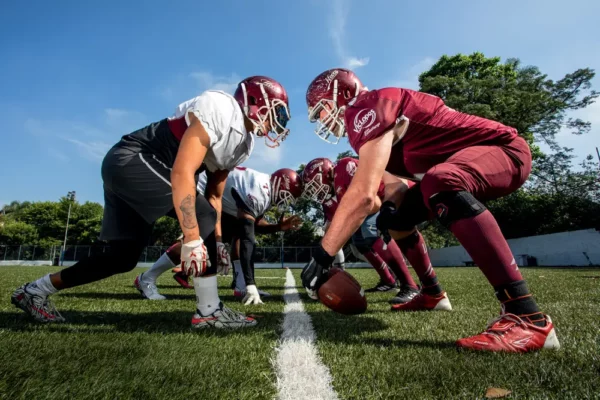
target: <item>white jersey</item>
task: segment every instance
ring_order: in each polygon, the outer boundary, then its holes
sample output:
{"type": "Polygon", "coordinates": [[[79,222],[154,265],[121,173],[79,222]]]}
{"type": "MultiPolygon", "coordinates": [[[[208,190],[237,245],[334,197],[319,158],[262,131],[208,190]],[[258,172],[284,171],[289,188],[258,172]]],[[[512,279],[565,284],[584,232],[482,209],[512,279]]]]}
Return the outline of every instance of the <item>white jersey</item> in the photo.
{"type": "Polygon", "coordinates": [[[232,170],[249,158],[254,146],[254,136],[245,129],[243,113],[234,97],[222,91],[208,90],[198,96],[179,105],[171,119],[185,118],[186,125],[190,125],[188,113],[192,112],[202,124],[208,134],[210,141],[210,147],[205,157],[204,162],[209,171],[213,172],[217,170],[232,170]]]}
{"type": "MultiPolygon", "coordinates": [[[[222,201],[222,212],[237,217],[238,208],[241,208],[247,212],[255,218],[264,215],[271,205],[271,193],[270,176],[252,169],[243,167],[236,167],[228,174],[222,201]],[[241,200],[242,204],[238,205],[241,200]]],[[[206,173],[200,173],[197,188],[198,192],[204,195],[207,182],[207,177],[206,173]]]]}

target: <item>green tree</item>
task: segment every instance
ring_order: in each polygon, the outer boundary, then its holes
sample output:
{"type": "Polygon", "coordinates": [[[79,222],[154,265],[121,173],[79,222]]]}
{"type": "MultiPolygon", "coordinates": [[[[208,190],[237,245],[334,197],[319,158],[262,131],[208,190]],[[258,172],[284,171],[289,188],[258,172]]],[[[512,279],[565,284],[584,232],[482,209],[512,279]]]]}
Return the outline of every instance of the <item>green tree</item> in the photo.
{"type": "Polygon", "coordinates": [[[556,145],[555,136],[562,128],[567,128],[577,135],[589,131],[591,123],[578,119],[566,118],[569,112],[587,107],[597,98],[598,93],[591,89],[591,82],[595,75],[594,70],[587,68],[579,69],[557,81],[550,80],[534,66],[521,66],[519,59],[509,59],[502,64],[499,57],[487,58],[481,53],[477,52],[469,55],[442,56],[429,70],[422,73],[419,78],[420,90],[441,97],[448,106],[463,112],[495,120],[513,127],[532,144],[536,141],[543,141],[551,145],[556,145]]]}
{"type": "Polygon", "coordinates": [[[6,220],[0,227],[0,244],[9,245],[35,244],[38,238],[38,233],[35,227],[22,221],[6,220]]]}

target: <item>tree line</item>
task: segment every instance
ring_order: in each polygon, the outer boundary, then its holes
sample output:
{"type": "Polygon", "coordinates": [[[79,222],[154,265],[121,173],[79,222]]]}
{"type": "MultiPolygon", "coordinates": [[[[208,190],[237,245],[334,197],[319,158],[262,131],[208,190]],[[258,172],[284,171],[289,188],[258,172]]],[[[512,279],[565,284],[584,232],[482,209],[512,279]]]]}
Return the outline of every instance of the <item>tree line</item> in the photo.
{"type": "MultiPolygon", "coordinates": [[[[510,59],[503,62],[497,57],[488,58],[479,52],[468,55],[442,56],[432,67],[419,76],[419,90],[441,97],[450,108],[495,120],[515,128],[529,143],[533,156],[533,170],[529,180],[522,188],[507,197],[487,203],[507,238],[512,238],[591,228],[600,228],[600,183],[598,165],[592,150],[584,160],[576,164],[572,149],[558,143],[556,135],[565,129],[575,135],[589,134],[591,122],[569,117],[569,112],[586,108],[597,99],[598,93],[590,88],[595,72],[588,68],[579,69],[556,81],[551,80],[535,66],[523,66],[518,59],[510,59]],[[551,151],[545,152],[539,147],[542,142],[551,151]]],[[[44,246],[61,244],[64,237],[69,201],[66,197],[54,202],[12,202],[0,211],[0,245],[30,244],[44,246]]],[[[102,205],[91,202],[72,202],[68,239],[69,243],[87,245],[97,243],[102,219],[102,205]]],[[[302,216],[305,222],[299,231],[285,233],[284,244],[290,246],[306,246],[316,244],[320,237],[318,228],[324,224],[321,207],[306,200],[301,200],[288,211],[302,216]]],[[[180,233],[178,222],[170,217],[162,217],[156,223],[148,245],[167,246],[174,242],[180,233]]],[[[420,226],[431,248],[437,248],[458,244],[451,234],[437,223],[433,222],[420,226]]],[[[279,246],[281,238],[277,235],[258,235],[258,244],[264,246],[279,246]]],[[[274,210],[267,212],[266,218],[275,222],[279,217],[274,210]]],[[[351,151],[338,154],[338,159],[355,155],[351,151]]]]}

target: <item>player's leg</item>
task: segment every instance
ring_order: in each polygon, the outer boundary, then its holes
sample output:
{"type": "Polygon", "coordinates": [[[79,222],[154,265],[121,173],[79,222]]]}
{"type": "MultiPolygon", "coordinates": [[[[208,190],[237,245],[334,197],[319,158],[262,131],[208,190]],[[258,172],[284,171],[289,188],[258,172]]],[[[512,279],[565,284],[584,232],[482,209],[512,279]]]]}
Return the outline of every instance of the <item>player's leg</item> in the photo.
{"type": "Polygon", "coordinates": [[[410,273],[401,251],[394,240],[387,244],[380,238],[378,238],[373,245],[372,248],[387,264],[397,278],[400,288],[400,289],[390,301],[391,304],[401,304],[406,303],[414,298],[418,294],[419,290],[410,273]]]}
{"type": "Polygon", "coordinates": [[[159,294],[156,284],[156,282],[159,276],[165,272],[177,266],[180,262],[180,254],[181,244],[179,241],[174,244],[164,253],[159,258],[148,270],[137,276],[134,282],[135,288],[139,290],[143,297],[152,300],[163,300],[167,298],[159,294]]]}
{"type": "Polygon", "coordinates": [[[418,276],[421,283],[421,291],[406,302],[401,294],[390,300],[393,311],[416,311],[437,310],[450,311],[452,308],[447,295],[440,284],[430,261],[425,241],[415,226],[430,219],[430,213],[423,200],[419,184],[416,184],[407,190],[400,205],[397,210],[391,223],[392,228],[389,233],[408,260],[418,276]]]}
{"type": "Polygon", "coordinates": [[[380,278],[379,282],[375,287],[365,290],[365,292],[386,292],[396,290],[396,279],[392,274],[386,263],[377,253],[372,250],[373,245],[378,238],[376,224],[377,213],[366,218],[357,231],[352,236],[352,243],[359,253],[364,256],[377,272],[380,278]]]}
{"type": "MultiPolygon", "coordinates": [[[[101,280],[116,274],[131,271],[136,265],[149,236],[152,225],[147,221],[105,184],[104,190],[105,202],[101,236],[102,240],[107,240],[109,244],[105,252],[84,259],[71,266],[53,274],[49,274],[33,282],[25,284],[15,291],[11,299],[14,304],[40,322],[57,322],[65,320],[56,310],[48,296],[61,290],[101,280]]],[[[103,168],[103,176],[105,180],[112,178],[105,164],[111,164],[105,161],[103,168]]],[[[123,168],[120,174],[130,174],[130,170],[123,168]]]]}
{"type": "Polygon", "coordinates": [[[520,272],[509,247],[494,217],[479,199],[484,200],[508,195],[524,183],[531,171],[531,156],[526,142],[520,137],[507,146],[481,146],[464,149],[453,156],[444,163],[433,168],[424,176],[421,187],[423,196],[442,224],[449,228],[482,271],[494,289],[497,297],[502,305],[503,315],[483,334],[460,340],[456,343],[462,347],[481,350],[522,352],[544,348],[555,348],[559,346],[551,320],[541,312],[520,272]]]}

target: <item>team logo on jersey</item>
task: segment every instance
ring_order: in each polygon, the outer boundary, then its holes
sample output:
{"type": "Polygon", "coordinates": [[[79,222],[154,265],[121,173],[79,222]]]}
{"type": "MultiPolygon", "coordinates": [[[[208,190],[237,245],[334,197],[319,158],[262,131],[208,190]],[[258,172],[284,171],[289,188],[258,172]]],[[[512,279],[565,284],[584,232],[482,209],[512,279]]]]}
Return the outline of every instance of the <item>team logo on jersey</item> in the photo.
{"type": "Polygon", "coordinates": [[[349,176],[354,176],[356,172],[357,166],[355,162],[353,161],[351,161],[347,163],[346,168],[346,172],[347,172],[349,176]]]}
{"type": "Polygon", "coordinates": [[[359,111],[355,117],[354,122],[354,132],[359,133],[364,129],[368,128],[375,122],[376,118],[376,113],[374,109],[368,110],[364,109],[359,111]]]}
{"type": "Polygon", "coordinates": [[[325,80],[327,84],[327,89],[329,90],[330,87],[332,82],[339,72],[338,70],[333,70],[325,79],[325,80]]]}

